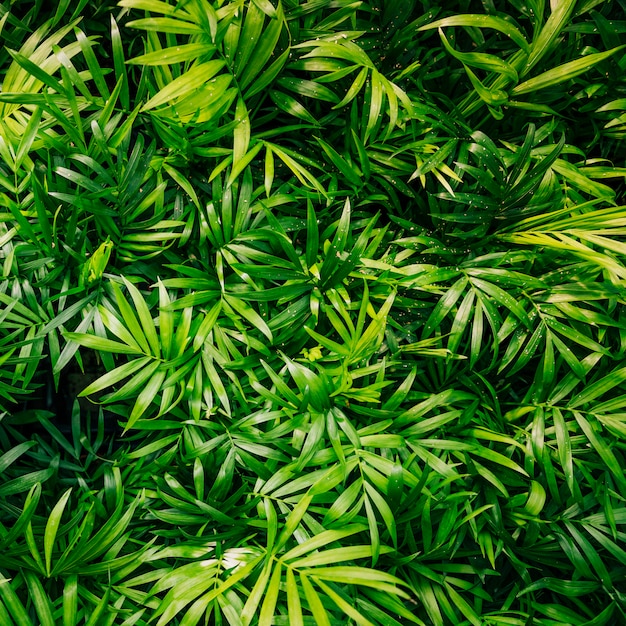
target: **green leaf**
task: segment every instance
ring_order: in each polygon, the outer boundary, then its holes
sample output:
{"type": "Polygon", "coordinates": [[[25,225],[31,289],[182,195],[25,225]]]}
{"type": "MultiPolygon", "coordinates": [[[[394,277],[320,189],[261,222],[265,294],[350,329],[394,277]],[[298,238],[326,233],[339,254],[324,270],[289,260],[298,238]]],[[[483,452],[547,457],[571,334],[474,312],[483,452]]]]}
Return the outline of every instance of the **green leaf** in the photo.
{"type": "Polygon", "coordinates": [[[9,532],[0,536],[0,545],[5,546],[10,546],[17,538],[21,536],[25,528],[30,524],[38,505],[42,493],[41,483],[37,482],[30,489],[25,500],[22,510],[18,518],[13,524],[9,532]]]}
{"type": "MultiPolygon", "coordinates": [[[[293,559],[300,559],[296,562],[290,565],[294,567],[303,567],[309,558],[315,558],[315,554],[305,557],[304,555],[314,552],[331,543],[337,542],[364,530],[365,526],[361,524],[352,524],[341,529],[323,531],[317,535],[301,543],[284,554],[282,557],[284,561],[289,561],[293,559]]],[[[354,553],[352,548],[347,547],[345,548],[339,548],[342,554],[346,553],[346,558],[336,560],[351,560],[358,557],[352,556],[354,553]]],[[[333,555],[340,553],[333,551],[333,555]]],[[[330,552],[327,549],[323,554],[330,552]]],[[[356,553],[361,553],[359,548],[356,553]]]]}
{"type": "Polygon", "coordinates": [[[625,367],[615,370],[588,386],[582,391],[572,398],[568,405],[571,409],[581,407],[602,396],[606,393],[614,388],[626,379],[626,366],[625,367]]]}
{"type": "MultiPolygon", "coordinates": [[[[215,60],[195,65],[188,71],[174,80],[162,89],[147,102],[141,108],[142,113],[173,102],[182,100],[196,90],[209,82],[224,66],[225,62],[221,60],[215,60]]],[[[128,23],[129,26],[135,23],[128,23]]]]}
{"type": "Polygon", "coordinates": [[[130,21],[126,25],[127,27],[173,34],[191,35],[196,34],[202,35],[203,33],[201,26],[181,19],[176,19],[164,17],[162,18],[147,18],[130,21]]]}
{"type": "Polygon", "coordinates": [[[360,626],[375,626],[371,621],[367,619],[357,610],[331,587],[320,580],[315,580],[319,586],[335,603],[342,611],[345,614],[360,626]]]}
{"type": "MultiPolygon", "coordinates": [[[[275,13],[269,24],[265,28],[261,36],[256,40],[256,44],[250,54],[250,59],[245,65],[242,70],[238,75],[238,81],[242,90],[245,90],[259,74],[266,63],[274,53],[283,27],[284,17],[281,3],[279,3],[275,13]]],[[[248,13],[253,9],[254,4],[249,6],[248,13]]],[[[266,0],[264,0],[264,4],[271,4],[266,0]]]]}
{"type": "Polygon", "coordinates": [[[453,15],[420,27],[419,31],[437,28],[436,29],[453,26],[460,26],[470,28],[491,28],[503,33],[523,49],[527,50],[529,46],[528,42],[519,30],[509,21],[505,19],[491,15],[471,14],[466,14],[462,15],[453,15]]]}
{"type": "Polygon", "coordinates": [[[327,612],[322,601],[307,576],[300,572],[300,581],[310,610],[317,626],[332,626],[327,612]]]}
{"type": "Polygon", "coordinates": [[[304,620],[300,597],[300,589],[296,579],[292,568],[287,567],[286,572],[286,581],[285,579],[287,598],[287,606],[289,623],[293,626],[304,626],[304,620]]]}
{"type": "Polygon", "coordinates": [[[75,574],[67,576],[63,590],[63,626],[73,626],[76,624],[78,607],[78,576],[75,574]]]}
{"type": "Polygon", "coordinates": [[[36,485],[44,482],[50,478],[55,472],[54,468],[49,468],[45,470],[39,470],[25,474],[13,479],[7,481],[0,485],[0,497],[4,497],[18,493],[29,491],[36,485]]]}
{"type": "MultiPolygon", "coordinates": [[[[576,4],[576,0],[565,0],[559,3],[549,4],[552,10],[548,19],[541,29],[538,35],[533,40],[523,73],[524,75],[530,71],[545,55],[551,51],[555,43],[556,39],[560,36],[572,13],[576,4]]],[[[542,16],[537,16],[541,19],[542,16]]]]}
{"type": "Polygon", "coordinates": [[[80,393],[81,397],[95,394],[123,380],[134,373],[149,365],[153,360],[149,357],[142,357],[128,362],[103,375],[95,381],[91,383],[84,389],[80,393]]]}
{"type": "Polygon", "coordinates": [[[9,580],[0,574],[0,598],[4,603],[10,614],[20,626],[34,626],[24,606],[13,589],[9,580]]]}
{"type": "Polygon", "coordinates": [[[267,324],[259,314],[247,304],[236,298],[228,294],[223,294],[224,301],[238,314],[242,317],[255,329],[259,330],[271,342],[273,338],[272,332],[267,324]]]}
{"type": "Polygon", "coordinates": [[[290,512],[285,521],[282,529],[275,546],[275,551],[279,550],[283,547],[299,526],[312,501],[312,496],[308,495],[302,495],[299,501],[290,512]]]}
{"type": "Polygon", "coordinates": [[[109,607],[109,603],[110,587],[107,587],[105,592],[103,596],[99,601],[86,622],[85,626],[98,626],[98,624],[102,622],[102,618],[105,613],[109,607]]]}
{"type": "Polygon", "coordinates": [[[4,472],[11,465],[21,456],[35,445],[36,445],[36,441],[27,441],[13,447],[3,454],[0,458],[0,473],[4,472]]]}
{"type": "Polygon", "coordinates": [[[429,317],[423,329],[423,338],[428,338],[433,331],[440,326],[443,320],[450,312],[462,294],[466,287],[468,282],[467,278],[463,276],[456,281],[445,293],[440,299],[429,317]]]}
{"type": "Polygon", "coordinates": [[[513,470],[524,476],[528,476],[528,473],[517,463],[500,453],[485,447],[476,445],[472,447],[472,454],[474,454],[502,466],[513,470]]]}
{"type": "Polygon", "coordinates": [[[51,572],[51,565],[52,553],[54,546],[61,519],[72,490],[71,488],[65,491],[52,510],[47,521],[44,533],[44,555],[46,571],[48,578],[51,572]]]}
{"type": "Polygon", "coordinates": [[[537,590],[546,589],[567,597],[573,597],[584,596],[594,592],[600,587],[600,583],[595,581],[576,581],[559,579],[547,577],[539,580],[523,589],[519,594],[522,595],[537,590]]]}
{"type": "Polygon", "coordinates": [[[203,353],[203,362],[204,368],[213,389],[219,398],[222,408],[225,413],[230,415],[231,411],[231,407],[229,398],[223,383],[211,359],[207,358],[203,353]]]}
{"type": "Polygon", "coordinates": [[[574,494],[574,476],[572,447],[567,424],[564,419],[562,413],[558,408],[554,407],[552,410],[560,464],[565,476],[566,482],[572,494],[574,494]]]}
{"type": "Polygon", "coordinates": [[[67,332],[63,335],[68,341],[72,341],[84,346],[95,350],[113,353],[142,355],[143,352],[134,347],[115,341],[89,334],[67,332]]]}
{"type": "Polygon", "coordinates": [[[25,129],[24,133],[21,138],[15,157],[15,169],[18,170],[22,167],[23,162],[29,153],[39,130],[42,116],[42,109],[38,106],[32,114],[25,129]]]}
{"type": "MultiPolygon", "coordinates": [[[[504,91],[500,89],[490,89],[486,87],[470,69],[466,65],[465,70],[474,88],[481,99],[491,107],[499,107],[508,103],[508,94],[504,91]]],[[[489,109],[495,119],[502,119],[503,115],[498,109],[489,109]]]]}
{"type": "Polygon", "coordinates": [[[162,392],[162,386],[167,374],[165,371],[156,371],[147,382],[135,401],[130,415],[124,429],[125,432],[133,427],[138,420],[148,411],[158,394],[162,392]]]}
{"type": "Polygon", "coordinates": [[[517,82],[518,76],[516,69],[509,63],[494,55],[483,53],[464,53],[456,51],[449,43],[444,33],[440,27],[439,33],[445,48],[450,54],[467,66],[473,67],[505,76],[512,82],[517,82]]]}
{"type": "Polygon", "coordinates": [[[241,613],[241,623],[245,626],[249,625],[258,609],[262,599],[266,593],[266,591],[272,572],[273,566],[280,571],[280,561],[275,566],[272,560],[267,560],[263,569],[256,582],[251,590],[241,613]]]}
{"type": "Polygon", "coordinates": [[[134,303],[138,318],[139,323],[148,343],[150,351],[148,353],[156,357],[160,357],[160,344],[156,329],[151,315],[149,309],[145,300],[137,288],[125,278],[122,279],[128,290],[134,303]]]}
{"type": "Polygon", "coordinates": [[[127,63],[153,66],[168,65],[194,60],[203,55],[212,51],[213,47],[209,46],[205,43],[188,43],[157,50],[128,60],[127,63]]]}
{"type": "Polygon", "coordinates": [[[274,614],[280,590],[282,569],[282,562],[278,561],[274,567],[269,583],[264,593],[264,598],[260,610],[258,622],[259,626],[271,626],[274,622],[274,614]]]}
{"type": "Polygon", "coordinates": [[[250,141],[250,120],[247,108],[244,100],[240,97],[237,102],[235,113],[235,121],[238,123],[233,132],[234,145],[233,150],[233,169],[237,168],[242,158],[246,155],[250,141]]]}
{"type": "Polygon", "coordinates": [[[291,52],[289,48],[288,48],[280,55],[259,75],[249,85],[245,93],[246,98],[249,99],[262,92],[273,83],[273,82],[280,73],[288,60],[291,52]]]}
{"type": "Polygon", "coordinates": [[[37,575],[32,572],[27,571],[23,573],[27,584],[29,594],[29,598],[32,602],[35,608],[41,626],[55,626],[55,620],[53,616],[54,609],[53,605],[37,575]]]}
{"type": "Polygon", "coordinates": [[[574,416],[584,434],[608,470],[612,473],[614,478],[621,488],[622,493],[626,493],[626,478],[620,463],[611,449],[609,445],[604,439],[594,428],[589,421],[580,413],[576,411],[574,416]]]}
{"type": "Polygon", "coordinates": [[[398,586],[404,584],[400,579],[395,576],[383,571],[363,567],[353,566],[338,566],[334,567],[319,567],[302,570],[301,574],[319,580],[341,583],[354,584],[362,585],[377,588],[385,588],[401,596],[406,596],[405,592],[398,586]]]}
{"type": "Polygon", "coordinates": [[[509,294],[497,285],[472,276],[470,280],[474,286],[480,289],[496,301],[497,303],[506,308],[522,322],[527,328],[531,328],[531,322],[524,308],[509,294]]]}
{"type": "Polygon", "coordinates": [[[610,57],[620,50],[624,49],[625,46],[620,46],[608,51],[590,54],[551,69],[516,86],[511,93],[515,96],[533,92],[556,85],[575,77],[585,72],[599,63],[610,57]]]}
{"type": "Polygon", "coordinates": [[[111,29],[111,40],[113,55],[114,66],[116,78],[121,84],[119,95],[121,104],[127,112],[130,108],[130,88],[125,63],[123,42],[119,28],[112,14],[110,19],[111,29]]]}

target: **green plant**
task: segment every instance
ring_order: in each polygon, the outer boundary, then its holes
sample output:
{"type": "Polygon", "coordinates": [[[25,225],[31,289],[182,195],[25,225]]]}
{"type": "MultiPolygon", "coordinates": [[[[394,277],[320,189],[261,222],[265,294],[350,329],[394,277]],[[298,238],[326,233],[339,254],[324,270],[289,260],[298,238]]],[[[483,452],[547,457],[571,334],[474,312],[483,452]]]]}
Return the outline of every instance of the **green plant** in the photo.
{"type": "Polygon", "coordinates": [[[69,626],[176,624],[538,625],[619,623],[626,614],[624,523],[625,244],[623,125],[626,55],[622,0],[434,3],[409,0],[124,0],[114,3],[61,2],[53,9],[18,1],[0,5],[2,91],[0,95],[0,550],[0,623],[69,626]]]}

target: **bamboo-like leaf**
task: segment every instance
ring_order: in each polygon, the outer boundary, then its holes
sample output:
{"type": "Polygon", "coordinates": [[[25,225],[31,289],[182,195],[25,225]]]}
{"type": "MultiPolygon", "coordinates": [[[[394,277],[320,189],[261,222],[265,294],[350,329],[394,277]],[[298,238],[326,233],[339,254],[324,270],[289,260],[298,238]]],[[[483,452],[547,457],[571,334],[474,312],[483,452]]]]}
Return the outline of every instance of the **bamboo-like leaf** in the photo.
{"type": "MultiPolygon", "coordinates": [[[[244,626],[248,626],[251,622],[261,603],[262,598],[265,596],[268,584],[273,570],[280,569],[280,561],[276,565],[269,559],[265,564],[262,571],[250,593],[241,613],[241,621],[244,626]]],[[[276,587],[278,581],[274,582],[276,587]]]]}
{"type": "Polygon", "coordinates": [[[119,6],[140,10],[148,11],[165,15],[175,15],[182,19],[186,18],[193,21],[192,16],[188,14],[180,7],[175,7],[162,0],[119,0],[119,6]]]}
{"type": "Polygon", "coordinates": [[[397,545],[396,520],[389,506],[385,500],[375,488],[366,481],[364,484],[365,490],[372,503],[379,512],[388,531],[394,546],[397,545]]]}
{"type": "Polygon", "coordinates": [[[271,626],[274,620],[274,614],[280,590],[282,570],[282,563],[280,560],[275,566],[264,594],[264,599],[259,614],[259,626],[271,626]]]}
{"type": "Polygon", "coordinates": [[[48,518],[44,532],[44,555],[46,571],[47,576],[50,576],[51,570],[51,566],[52,552],[60,523],[60,521],[72,491],[70,487],[62,496],[52,510],[48,518]]]}
{"type": "Polygon", "coordinates": [[[571,400],[569,404],[570,408],[575,408],[580,407],[603,395],[626,379],[626,366],[613,371],[599,380],[588,386],[571,400]]]}
{"type": "Polygon", "coordinates": [[[263,143],[259,142],[254,144],[252,148],[235,163],[233,158],[233,165],[227,184],[229,186],[233,184],[234,182],[256,157],[263,147],[263,143]]]}
{"type": "Polygon", "coordinates": [[[468,282],[466,277],[461,277],[446,292],[441,298],[432,312],[423,330],[423,337],[426,338],[431,334],[434,329],[440,325],[443,319],[447,316],[461,296],[466,287],[468,282]]]}
{"type": "Polygon", "coordinates": [[[231,414],[231,407],[229,398],[223,383],[212,361],[203,355],[203,362],[204,368],[212,387],[220,400],[222,408],[227,414],[231,414]]]}
{"type": "Polygon", "coordinates": [[[0,545],[5,546],[10,546],[15,539],[22,535],[25,529],[31,522],[36,510],[42,492],[41,483],[35,482],[30,489],[27,495],[21,512],[18,518],[13,524],[10,530],[0,538],[0,545]]]}
{"type": "MultiPolygon", "coordinates": [[[[306,559],[311,557],[303,557],[308,553],[313,552],[329,544],[343,539],[362,531],[366,528],[360,524],[353,524],[341,529],[324,531],[293,548],[284,554],[282,558],[285,561],[298,558],[299,565],[291,564],[295,567],[302,567],[306,559]]],[[[345,560],[349,560],[356,557],[348,556],[345,560]]],[[[342,549],[339,550],[351,550],[350,548],[342,549]]]]}
{"type": "Polygon", "coordinates": [[[374,626],[373,622],[372,622],[366,618],[340,595],[331,587],[320,580],[315,580],[320,587],[350,619],[360,626],[374,626]]]}
{"type": "Polygon", "coordinates": [[[300,573],[300,579],[309,608],[317,625],[320,626],[332,626],[327,612],[318,594],[315,590],[308,577],[300,573]]]}
{"type": "Polygon", "coordinates": [[[34,441],[29,441],[18,444],[7,451],[0,457],[0,473],[4,472],[11,465],[21,456],[35,445],[36,445],[34,441]]]}
{"type": "Polygon", "coordinates": [[[13,589],[9,580],[2,575],[0,575],[0,598],[9,611],[11,616],[15,619],[17,624],[28,626],[34,626],[30,618],[26,609],[13,589]]]}
{"type": "Polygon", "coordinates": [[[71,575],[67,577],[63,590],[63,626],[73,626],[76,622],[78,606],[78,575],[71,575]]]}
{"type": "Polygon", "coordinates": [[[64,335],[69,341],[73,341],[86,347],[101,351],[124,354],[134,354],[139,355],[143,353],[136,348],[119,342],[88,334],[80,333],[64,333],[64,335]]]}
{"type": "Polygon", "coordinates": [[[86,396],[95,394],[121,381],[150,364],[153,360],[149,357],[142,357],[124,364],[105,374],[89,385],[81,391],[81,395],[86,396]]]}
{"type": "Polygon", "coordinates": [[[185,20],[163,17],[161,18],[147,18],[134,20],[127,23],[127,27],[140,29],[148,31],[154,31],[166,33],[187,35],[200,34],[204,34],[201,26],[185,20]]]}
{"type": "Polygon", "coordinates": [[[125,58],[121,34],[116,21],[111,14],[110,24],[111,26],[111,40],[113,55],[114,66],[116,78],[121,84],[119,95],[120,101],[122,105],[127,111],[130,110],[130,88],[125,63],[125,58]]]}
{"type": "Polygon", "coordinates": [[[287,541],[296,530],[309,507],[313,498],[309,495],[304,495],[293,508],[287,517],[281,532],[276,542],[275,550],[277,551],[284,546],[287,541]]]}
{"type": "Polygon", "coordinates": [[[188,72],[175,79],[144,104],[142,108],[142,112],[148,111],[184,98],[210,81],[224,66],[224,61],[220,60],[215,60],[202,63],[200,63],[191,68],[188,72]]]}
{"type": "Polygon", "coordinates": [[[261,73],[250,83],[246,90],[245,94],[246,98],[250,98],[262,92],[273,83],[287,62],[291,52],[289,48],[288,48],[280,55],[261,73]]]}
{"type": "MultiPolygon", "coordinates": [[[[281,3],[279,3],[274,16],[266,27],[261,36],[256,40],[256,44],[248,62],[239,74],[238,79],[242,89],[246,89],[258,75],[266,63],[274,52],[283,27],[284,16],[281,3]]],[[[253,4],[248,10],[252,9],[253,4]]],[[[268,1],[264,4],[270,4],[268,1]]]]}
{"type": "Polygon", "coordinates": [[[138,369],[138,373],[133,376],[121,387],[106,397],[107,402],[115,402],[121,399],[126,399],[135,398],[137,394],[161,366],[158,361],[153,361],[138,369]]]}
{"type": "Polygon", "coordinates": [[[85,626],[97,626],[101,621],[103,616],[109,607],[109,602],[110,588],[107,588],[103,596],[99,601],[86,622],[85,626]]]}
{"type": "MultiPolygon", "coordinates": [[[[217,321],[222,309],[222,301],[218,299],[218,302],[206,313],[204,318],[198,329],[193,342],[193,350],[196,351],[200,350],[217,321]]],[[[161,335],[163,332],[161,324],[161,335]]]]}
{"type": "Polygon", "coordinates": [[[340,583],[345,582],[367,586],[375,587],[390,586],[399,596],[406,596],[405,592],[398,586],[403,584],[401,580],[389,573],[369,568],[354,566],[338,566],[334,567],[321,567],[305,569],[300,573],[306,576],[310,576],[315,579],[340,583]]]}
{"type": "Polygon", "coordinates": [[[537,76],[527,80],[517,85],[511,92],[514,96],[533,92],[556,85],[575,77],[585,72],[599,63],[610,57],[620,50],[624,49],[624,45],[604,52],[593,53],[549,70],[537,76]]]}
{"type": "Polygon", "coordinates": [[[626,477],[625,477],[619,461],[615,456],[609,445],[602,436],[595,432],[588,420],[580,413],[576,411],[574,416],[584,434],[600,457],[607,468],[613,475],[616,482],[620,485],[622,492],[626,492],[626,477]]]}
{"type": "Polygon", "coordinates": [[[142,328],[135,314],[135,312],[117,285],[113,285],[113,289],[120,312],[122,316],[123,323],[121,323],[103,307],[99,308],[102,320],[108,329],[130,346],[137,346],[145,354],[150,354],[150,347],[142,328]]]}
{"type": "Polygon", "coordinates": [[[471,282],[477,287],[493,298],[497,303],[503,306],[513,313],[518,319],[528,327],[532,324],[525,310],[512,296],[495,284],[472,277],[471,282]]]}
{"type": "Polygon", "coordinates": [[[528,593],[540,589],[547,589],[571,597],[584,596],[598,589],[599,583],[595,581],[575,581],[552,578],[544,578],[525,588],[521,593],[528,593]]]}
{"type": "Polygon", "coordinates": [[[556,40],[561,34],[574,9],[576,3],[575,0],[565,0],[550,6],[552,10],[548,19],[541,29],[538,35],[533,41],[531,45],[523,74],[528,73],[552,48],[556,40]]]}
{"type": "Polygon", "coordinates": [[[163,163],[163,168],[187,194],[191,199],[196,207],[200,210],[200,203],[196,191],[187,179],[177,170],[167,163],[163,163]]]}
{"type": "Polygon", "coordinates": [[[137,397],[125,427],[125,431],[131,429],[135,424],[147,411],[157,396],[162,390],[162,385],[166,377],[166,372],[162,371],[156,371],[147,382],[145,386],[137,397]]]}
{"type": "MultiPolygon", "coordinates": [[[[366,82],[370,71],[368,67],[362,67],[342,100],[332,108],[339,109],[350,103],[362,89],[366,82]]],[[[359,65],[355,65],[353,69],[357,69],[359,65]]],[[[374,119],[370,115],[370,119],[374,119]]]]}
{"type": "Polygon", "coordinates": [[[247,152],[250,141],[250,118],[244,100],[239,98],[236,105],[235,118],[237,125],[233,132],[234,141],[233,154],[233,168],[236,168],[240,161],[247,152]]]}
{"type": "Polygon", "coordinates": [[[468,602],[456,591],[452,585],[445,583],[446,590],[454,604],[469,622],[474,626],[481,626],[481,621],[479,617],[468,602]]]}
{"type": "Polygon", "coordinates": [[[208,46],[204,43],[189,43],[158,50],[138,56],[128,60],[126,63],[152,66],[169,65],[186,61],[194,60],[201,56],[211,52],[214,47],[208,46]]]}
{"type": "Polygon", "coordinates": [[[476,446],[472,449],[472,453],[502,466],[513,470],[525,476],[529,474],[519,465],[510,459],[500,453],[482,446],[476,446]]]}
{"type": "Polygon", "coordinates": [[[442,29],[439,27],[439,33],[445,48],[449,53],[464,64],[464,65],[503,75],[508,78],[511,82],[516,83],[518,79],[518,75],[516,69],[509,63],[494,55],[483,53],[464,53],[456,51],[449,43],[442,29]]]}
{"type": "Polygon", "coordinates": [[[224,294],[224,300],[254,328],[260,331],[272,342],[272,332],[267,324],[258,313],[248,305],[244,303],[240,300],[227,294],[224,294]]]}
{"type": "Polygon", "coordinates": [[[41,626],[55,626],[55,621],[53,616],[54,608],[39,578],[32,572],[25,572],[24,576],[28,587],[30,599],[34,606],[41,626]]]}
{"type": "Polygon", "coordinates": [[[459,26],[471,28],[491,28],[503,33],[522,48],[525,50],[529,48],[528,42],[519,30],[510,22],[502,18],[491,15],[471,14],[465,14],[463,15],[455,15],[444,18],[420,27],[420,31],[437,28],[437,29],[452,26],[459,26]]]}
{"type": "Polygon", "coordinates": [[[150,350],[149,354],[156,357],[160,357],[160,345],[159,340],[155,326],[147,304],[145,300],[139,291],[134,285],[124,278],[124,282],[130,294],[134,304],[143,333],[145,335],[150,350]]]}
{"type": "MultiPolygon", "coordinates": [[[[500,89],[490,89],[486,87],[470,69],[466,65],[465,70],[474,88],[482,100],[487,103],[490,107],[499,107],[506,104],[508,100],[508,94],[504,91],[500,89]]],[[[503,114],[497,109],[490,108],[492,115],[497,119],[502,119],[503,114]]]]}
{"type": "Polygon", "coordinates": [[[15,169],[18,170],[20,169],[24,160],[30,151],[40,126],[42,114],[42,110],[38,107],[31,115],[22,137],[21,137],[15,158],[15,169]]]}
{"type": "Polygon", "coordinates": [[[288,567],[286,570],[286,586],[287,600],[289,623],[295,626],[304,626],[304,620],[300,597],[300,592],[294,572],[292,568],[288,567]]]}

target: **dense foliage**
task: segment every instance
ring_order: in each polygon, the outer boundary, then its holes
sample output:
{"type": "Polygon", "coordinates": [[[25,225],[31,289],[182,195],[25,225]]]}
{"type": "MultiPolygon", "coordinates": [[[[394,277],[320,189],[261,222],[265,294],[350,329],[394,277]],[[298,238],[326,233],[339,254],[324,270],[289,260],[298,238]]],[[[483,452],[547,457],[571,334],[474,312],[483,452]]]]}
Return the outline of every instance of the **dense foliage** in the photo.
{"type": "Polygon", "coordinates": [[[226,625],[606,625],[626,623],[626,361],[626,149],[626,2],[622,0],[121,0],[4,1],[0,6],[0,262],[0,622],[1,626],[226,625]]]}

